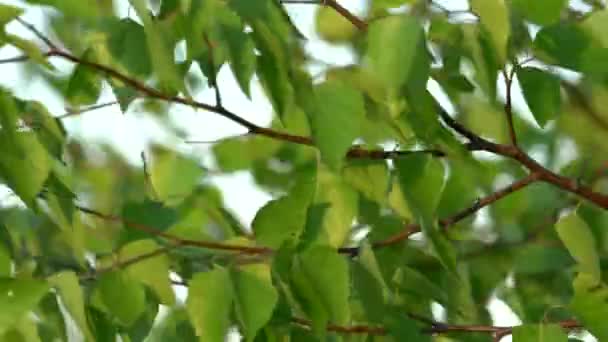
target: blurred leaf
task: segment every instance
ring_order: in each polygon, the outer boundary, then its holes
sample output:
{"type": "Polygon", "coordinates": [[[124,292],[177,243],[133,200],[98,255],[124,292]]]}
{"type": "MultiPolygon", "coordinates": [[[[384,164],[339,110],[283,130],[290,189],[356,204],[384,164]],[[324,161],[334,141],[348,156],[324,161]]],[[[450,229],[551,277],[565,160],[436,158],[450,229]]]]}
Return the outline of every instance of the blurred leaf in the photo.
{"type": "Polygon", "coordinates": [[[196,161],[178,153],[159,146],[153,146],[151,155],[150,176],[150,180],[156,196],[162,201],[166,201],[170,203],[180,202],[189,195],[200,181],[203,174],[203,169],[196,161]]]}
{"type": "Polygon", "coordinates": [[[161,203],[148,200],[141,202],[129,202],[125,204],[122,210],[122,218],[126,221],[127,236],[131,237],[130,240],[134,240],[138,238],[146,238],[150,236],[150,232],[143,232],[132,227],[129,227],[129,223],[152,228],[156,230],[163,231],[172,225],[178,218],[177,213],[174,209],[166,207],[161,203]]]}
{"type": "Polygon", "coordinates": [[[270,271],[270,266],[266,264],[256,264],[243,266],[231,272],[235,295],[235,300],[236,310],[243,327],[243,333],[248,341],[253,341],[259,331],[270,319],[273,311],[278,299],[278,294],[272,283],[270,271]]]}
{"type": "MultiPolygon", "coordinates": [[[[83,64],[77,64],[77,65],[72,74],[68,83],[65,95],[71,105],[76,106],[88,105],[96,103],[101,93],[101,79],[99,76],[98,72],[83,64]]],[[[92,62],[96,62],[96,56],[95,52],[92,48],[88,48],[81,57],[82,60],[92,62]]]]}
{"type": "Polygon", "coordinates": [[[349,287],[349,270],[345,259],[334,250],[326,247],[312,247],[296,256],[292,270],[292,277],[295,286],[294,290],[304,303],[305,311],[314,322],[313,326],[316,330],[322,327],[328,319],[334,324],[345,324],[350,318],[348,299],[350,294],[349,287]]]}
{"type": "Polygon", "coordinates": [[[97,288],[101,301],[108,311],[118,319],[121,324],[127,327],[131,326],[144,312],[145,308],[145,292],[143,287],[133,278],[127,273],[123,271],[111,271],[101,275],[97,284],[97,288]]]}
{"type": "Polygon", "coordinates": [[[547,122],[559,114],[561,104],[560,83],[559,79],[548,73],[535,68],[526,67],[517,70],[517,74],[524,96],[537,122],[541,127],[545,127],[547,122]]]}
{"type": "Polygon", "coordinates": [[[311,123],[313,139],[321,154],[321,158],[332,170],[338,170],[342,164],[345,157],[346,153],[360,133],[365,112],[364,103],[361,94],[352,88],[344,84],[337,82],[326,82],[315,88],[315,98],[317,102],[316,113],[309,113],[311,123]]]}
{"type": "Polygon", "coordinates": [[[64,272],[57,273],[48,278],[49,284],[56,288],[63,304],[76,324],[87,340],[93,341],[95,340],[88,326],[86,315],[84,308],[85,303],[83,294],[79,284],[79,280],[75,273],[71,271],[62,271],[64,272]]]}
{"type": "Polygon", "coordinates": [[[6,4],[0,4],[0,31],[4,31],[4,26],[8,23],[20,16],[23,12],[23,9],[13,6],[6,4]]]}
{"type": "Polygon", "coordinates": [[[100,13],[100,1],[92,0],[27,0],[28,3],[41,4],[55,7],[58,10],[66,15],[76,17],[87,19],[94,19],[98,17],[100,13]]]}
{"type": "Polygon", "coordinates": [[[514,342],[547,342],[551,341],[560,342],[568,342],[568,336],[559,325],[553,324],[539,324],[537,325],[523,325],[514,327],[512,333],[514,342]]]}
{"type": "Polygon", "coordinates": [[[569,307],[584,327],[594,336],[600,341],[608,339],[608,327],[605,323],[605,318],[608,314],[608,289],[605,284],[601,283],[598,285],[597,280],[591,275],[587,273],[580,273],[573,282],[574,292],[574,296],[570,302],[569,307]]]}
{"type": "MultiPolygon", "coordinates": [[[[169,277],[169,261],[165,252],[156,256],[137,261],[137,262],[126,267],[125,270],[132,278],[137,280],[151,288],[158,297],[161,303],[167,305],[171,305],[175,302],[174,294],[169,277]]],[[[119,258],[118,262],[125,262],[125,261],[159,251],[160,247],[157,243],[152,240],[137,240],[122,247],[119,253],[119,258]]]]}
{"type": "Polygon", "coordinates": [[[385,312],[385,303],[388,296],[388,288],[383,278],[373,251],[371,247],[368,243],[364,243],[360,248],[358,259],[352,266],[352,275],[355,289],[365,309],[366,314],[368,321],[382,324],[385,312]]]}
{"type": "Polygon", "coordinates": [[[389,177],[387,164],[383,161],[351,161],[343,168],[343,175],[346,181],[356,189],[364,194],[369,199],[382,204],[386,202],[388,197],[389,177]]]}
{"type": "Polygon", "coordinates": [[[318,6],[315,18],[315,25],[316,31],[322,39],[334,43],[338,43],[348,41],[354,37],[359,30],[349,21],[333,9],[328,6],[318,6]]]}
{"type": "Polygon", "coordinates": [[[444,168],[440,162],[426,155],[416,154],[397,159],[395,163],[398,172],[398,176],[404,196],[427,238],[429,239],[434,251],[444,267],[455,275],[456,273],[456,255],[454,249],[438,229],[436,221],[436,211],[440,201],[442,192],[445,184],[444,179],[444,168]]]}
{"type": "Polygon", "coordinates": [[[108,49],[115,59],[127,69],[129,73],[139,76],[146,76],[150,74],[152,65],[146,43],[146,35],[143,26],[128,18],[116,22],[114,21],[107,23],[108,37],[107,43],[108,49]]]}
{"type": "Polygon", "coordinates": [[[198,273],[190,280],[188,296],[186,303],[186,307],[193,326],[200,341],[222,342],[226,336],[230,322],[230,313],[234,295],[232,288],[233,288],[228,271],[222,268],[217,267],[210,271],[198,273]]]}
{"type": "Polygon", "coordinates": [[[501,65],[505,63],[507,58],[507,44],[510,34],[510,26],[508,9],[504,0],[471,0],[471,8],[480,18],[481,24],[491,37],[492,44],[497,54],[498,61],[501,65]]]}
{"type": "Polygon", "coordinates": [[[49,290],[49,286],[45,281],[29,279],[20,279],[2,278],[0,281],[0,306],[3,308],[0,313],[0,332],[4,332],[12,327],[30,311],[34,309],[40,300],[49,290]]]}
{"type": "Polygon", "coordinates": [[[595,239],[591,231],[585,222],[574,212],[572,212],[563,217],[556,223],[555,228],[560,238],[570,253],[579,265],[579,272],[589,275],[593,279],[599,282],[601,278],[601,272],[595,239]]]}
{"type": "Polygon", "coordinates": [[[412,75],[416,70],[421,68],[425,69],[428,66],[419,64],[425,60],[420,58],[419,55],[423,55],[427,53],[424,42],[424,33],[421,26],[413,17],[402,15],[396,15],[373,21],[369,28],[368,39],[368,45],[366,56],[369,62],[369,69],[381,80],[388,86],[393,88],[397,88],[407,83],[412,75]],[[392,47],[387,50],[387,46],[392,47]]]}
{"type": "Polygon", "coordinates": [[[566,6],[568,2],[567,0],[552,0],[538,1],[514,0],[512,5],[514,9],[522,14],[527,19],[539,25],[547,25],[552,24],[559,20],[562,12],[566,6]]]}

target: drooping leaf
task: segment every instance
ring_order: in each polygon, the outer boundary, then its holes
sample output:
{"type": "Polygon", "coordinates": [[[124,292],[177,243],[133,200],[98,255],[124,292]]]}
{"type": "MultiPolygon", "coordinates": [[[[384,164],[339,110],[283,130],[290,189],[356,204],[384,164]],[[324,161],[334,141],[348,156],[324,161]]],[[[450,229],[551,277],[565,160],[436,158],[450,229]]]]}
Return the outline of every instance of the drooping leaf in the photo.
{"type": "Polygon", "coordinates": [[[315,18],[315,28],[320,37],[325,40],[330,42],[337,43],[348,41],[354,37],[358,30],[353,24],[333,9],[328,6],[319,6],[315,18]]]}
{"type": "Polygon", "coordinates": [[[427,53],[424,41],[424,33],[419,23],[412,17],[404,15],[396,15],[374,21],[369,27],[368,40],[368,46],[366,54],[369,69],[372,72],[389,87],[397,88],[407,83],[412,75],[418,70],[427,68],[425,58],[419,56],[427,53]],[[387,50],[387,46],[392,47],[387,50]]]}
{"type": "Polygon", "coordinates": [[[160,200],[172,203],[179,202],[188,196],[193,190],[196,185],[200,182],[203,171],[202,167],[194,160],[178,153],[159,146],[153,146],[151,156],[151,162],[149,166],[150,179],[153,190],[160,200]]]}
{"type": "Polygon", "coordinates": [[[0,304],[3,308],[0,313],[0,333],[9,329],[29,312],[34,309],[40,300],[50,288],[44,280],[24,279],[1,278],[0,281],[0,304]]]}
{"type": "Polygon", "coordinates": [[[315,113],[309,113],[314,143],[320,150],[321,158],[328,166],[334,170],[339,170],[347,151],[360,133],[362,123],[365,113],[363,99],[360,93],[347,85],[337,82],[327,82],[315,88],[315,97],[317,104],[315,113]]]}
{"type": "Polygon", "coordinates": [[[561,105],[560,82],[556,77],[548,73],[535,68],[526,67],[518,70],[517,75],[525,98],[538,124],[542,127],[546,125],[548,121],[556,117],[559,113],[561,105]]]}
{"type": "Polygon", "coordinates": [[[125,225],[128,233],[127,235],[132,240],[149,237],[149,232],[143,232],[137,228],[129,227],[129,224],[141,225],[160,231],[164,231],[174,223],[177,219],[177,212],[172,208],[167,207],[160,203],[148,200],[141,202],[129,202],[124,205],[122,212],[122,217],[125,221],[125,225]]]}
{"type": "Polygon", "coordinates": [[[88,326],[84,307],[85,303],[83,294],[79,284],[78,278],[74,272],[70,271],[62,271],[64,272],[57,273],[48,278],[48,282],[58,290],[61,301],[80,330],[87,339],[92,341],[94,338],[88,326]]]}
{"type": "Polygon", "coordinates": [[[241,267],[231,272],[231,276],[234,286],[234,294],[236,310],[243,327],[243,333],[248,341],[253,341],[259,331],[269,320],[278,300],[278,294],[272,283],[270,271],[270,266],[266,264],[255,264],[241,267]]]}
{"type": "Polygon", "coordinates": [[[510,25],[508,9],[504,0],[471,0],[471,9],[480,17],[481,24],[488,33],[489,33],[494,50],[495,50],[500,64],[504,64],[507,58],[507,44],[510,34],[510,25]]]}
{"type": "Polygon", "coordinates": [[[135,241],[122,247],[119,253],[119,258],[118,262],[125,262],[129,260],[137,260],[137,262],[125,267],[125,271],[134,279],[151,288],[159,298],[160,302],[166,305],[172,305],[175,299],[174,294],[169,277],[169,260],[164,252],[159,253],[158,255],[141,260],[133,259],[145,256],[161,251],[161,247],[155,242],[149,239],[135,241]]]}
{"type": "Polygon", "coordinates": [[[601,278],[601,272],[597,247],[594,236],[586,223],[575,212],[571,212],[566,216],[562,217],[555,225],[556,230],[560,238],[570,253],[579,265],[579,271],[588,275],[593,279],[599,282],[601,278]]]}
{"type": "MultiPolygon", "coordinates": [[[[78,106],[94,104],[97,100],[101,92],[101,79],[99,76],[98,72],[83,64],[78,64],[72,74],[68,83],[65,95],[71,105],[78,106]]],[[[88,48],[81,57],[82,60],[92,62],[96,62],[96,54],[94,48],[88,48]]]]}
{"type": "Polygon", "coordinates": [[[13,6],[6,4],[0,4],[0,25],[1,31],[4,31],[4,27],[6,24],[20,16],[23,13],[23,9],[13,6]]]}
{"type": "Polygon", "coordinates": [[[234,296],[233,288],[228,271],[222,268],[217,267],[210,271],[197,273],[189,283],[189,289],[186,307],[193,326],[200,341],[220,342],[224,341],[230,322],[229,317],[234,296]]]}
{"type": "Polygon", "coordinates": [[[437,223],[436,212],[445,183],[444,176],[444,167],[440,162],[426,155],[417,154],[398,159],[395,163],[402,191],[407,202],[430,242],[434,251],[444,267],[454,274],[456,274],[456,258],[454,249],[438,229],[437,223]]]}
{"type": "Polygon", "coordinates": [[[145,308],[145,289],[136,280],[124,271],[111,271],[102,275],[98,281],[97,288],[101,301],[110,313],[118,319],[121,324],[128,327],[132,325],[144,312],[145,308]]]}
{"type": "Polygon", "coordinates": [[[574,292],[574,296],[571,301],[569,307],[583,326],[587,329],[600,341],[608,339],[608,326],[606,326],[604,319],[608,313],[608,288],[604,283],[598,284],[595,278],[587,273],[580,273],[575,279],[573,283],[574,292]]]}
{"type": "Polygon", "coordinates": [[[343,170],[343,174],[347,182],[370,199],[379,203],[384,203],[388,200],[389,181],[389,177],[387,165],[382,161],[354,161],[348,163],[343,170]]]}

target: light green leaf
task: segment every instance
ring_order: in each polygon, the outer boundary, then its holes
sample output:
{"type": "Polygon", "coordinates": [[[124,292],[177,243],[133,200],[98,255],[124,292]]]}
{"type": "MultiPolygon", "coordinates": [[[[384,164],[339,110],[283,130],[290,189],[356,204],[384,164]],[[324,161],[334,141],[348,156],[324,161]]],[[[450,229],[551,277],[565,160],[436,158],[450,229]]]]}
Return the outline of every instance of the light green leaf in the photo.
{"type": "MultiPolygon", "coordinates": [[[[78,106],[94,104],[97,100],[101,92],[101,79],[96,71],[82,64],[77,64],[71,76],[66,88],[65,95],[70,104],[74,106],[78,106]]],[[[96,53],[91,47],[84,52],[80,59],[92,62],[96,62],[96,53]]]]}
{"type": "Polygon", "coordinates": [[[89,19],[99,18],[100,1],[92,0],[26,0],[30,3],[41,4],[55,7],[58,10],[62,13],[64,13],[69,16],[80,18],[89,19]]]}
{"type": "Polygon", "coordinates": [[[249,35],[243,32],[243,26],[239,18],[231,12],[225,11],[221,13],[226,12],[221,23],[220,29],[227,45],[230,62],[230,66],[237,80],[242,91],[248,96],[250,96],[250,82],[256,68],[256,56],[254,52],[255,45],[249,35]]]}
{"type": "Polygon", "coordinates": [[[333,9],[328,6],[318,6],[315,18],[315,28],[321,39],[334,43],[338,43],[351,40],[359,30],[353,24],[333,9]]]}
{"type": "Polygon", "coordinates": [[[538,1],[518,0],[514,0],[512,4],[514,10],[519,12],[527,19],[539,25],[548,25],[557,22],[560,18],[562,13],[568,2],[567,0],[550,0],[538,1]]]}
{"type": "Polygon", "coordinates": [[[556,117],[560,110],[561,106],[560,81],[554,76],[548,73],[535,68],[526,67],[517,70],[517,74],[525,99],[537,122],[541,127],[545,127],[546,123],[550,120],[556,117]]]}
{"type": "Polygon", "coordinates": [[[539,324],[537,325],[523,325],[514,327],[512,332],[513,342],[568,342],[568,336],[560,326],[556,324],[539,324]]]}
{"type": "Polygon", "coordinates": [[[37,138],[35,133],[31,132],[18,132],[16,120],[17,116],[17,109],[13,99],[6,93],[0,91],[0,123],[4,127],[0,132],[0,146],[3,146],[3,153],[0,154],[0,177],[4,179],[9,187],[31,208],[35,205],[34,200],[42,188],[49,174],[51,167],[51,159],[47,151],[37,138]]]}
{"type": "Polygon", "coordinates": [[[350,162],[343,168],[343,175],[345,180],[369,199],[382,204],[386,202],[388,197],[389,177],[387,164],[383,161],[365,161],[355,160],[350,162]]]}
{"type": "Polygon", "coordinates": [[[305,198],[298,198],[294,196],[286,196],[269,202],[258,211],[252,223],[252,229],[256,236],[256,240],[262,245],[274,248],[278,248],[283,242],[291,237],[296,238],[300,235],[304,227],[306,219],[308,205],[310,200],[305,198]]]}
{"type": "Polygon", "coordinates": [[[10,328],[20,320],[25,314],[34,309],[42,297],[48,292],[49,287],[46,281],[29,279],[14,279],[4,278],[0,280],[0,307],[3,307],[0,311],[0,333],[5,331],[10,328]]]}
{"type": "Polygon", "coordinates": [[[5,4],[0,4],[0,32],[4,32],[4,27],[5,25],[18,17],[23,13],[23,9],[13,6],[5,4]]]}
{"type": "Polygon", "coordinates": [[[481,24],[489,34],[495,51],[497,55],[499,64],[505,64],[507,57],[507,45],[510,34],[510,25],[508,9],[504,0],[471,0],[470,4],[472,9],[480,18],[481,24]]]}
{"type": "Polygon", "coordinates": [[[575,212],[571,212],[566,216],[562,217],[555,225],[556,230],[560,238],[572,256],[579,265],[579,271],[590,276],[598,282],[601,280],[601,272],[598,253],[597,255],[597,245],[594,237],[586,222],[581,219],[575,212]]]}
{"type": "Polygon", "coordinates": [[[346,153],[360,133],[365,113],[363,98],[359,92],[348,86],[339,82],[325,82],[315,88],[315,96],[317,104],[315,113],[309,113],[311,123],[313,139],[321,154],[321,158],[332,170],[338,170],[342,164],[345,157],[346,153]]]}
{"type": "Polygon", "coordinates": [[[186,157],[174,151],[158,146],[152,146],[151,161],[149,169],[152,186],[155,193],[159,200],[172,203],[179,202],[191,194],[195,186],[200,182],[203,171],[202,167],[194,160],[186,157]]]}
{"type": "Polygon", "coordinates": [[[456,258],[454,249],[438,229],[436,222],[436,212],[445,183],[444,168],[440,161],[434,159],[427,155],[417,154],[397,159],[395,162],[402,191],[409,206],[422,228],[422,230],[428,239],[432,246],[434,251],[444,267],[454,274],[457,274],[456,269],[456,258]]]}
{"type": "Polygon", "coordinates": [[[93,341],[95,340],[88,326],[86,315],[84,308],[84,299],[77,275],[72,271],[62,271],[64,272],[57,273],[48,278],[48,282],[54,287],[56,288],[63,304],[76,324],[88,341],[93,341]]]}
{"type": "Polygon", "coordinates": [[[12,260],[11,256],[7,250],[3,245],[0,245],[0,277],[10,277],[12,274],[12,260]]]}
{"type": "Polygon", "coordinates": [[[148,76],[151,71],[151,60],[146,43],[146,34],[143,27],[133,20],[128,18],[118,21],[113,21],[109,24],[107,29],[108,33],[107,44],[108,49],[117,62],[126,68],[128,72],[138,76],[148,76]]]}
{"type": "Polygon", "coordinates": [[[608,48],[608,38],[606,34],[608,27],[608,9],[604,9],[600,11],[594,11],[583,21],[581,25],[583,29],[587,32],[605,48],[608,48]]]}
{"type": "Polygon", "coordinates": [[[420,58],[421,55],[427,54],[425,43],[423,30],[419,23],[412,16],[402,15],[396,15],[373,21],[369,27],[368,40],[368,46],[366,54],[369,70],[373,73],[388,86],[393,88],[397,88],[407,83],[413,73],[415,73],[417,68],[427,69],[429,65],[418,65],[422,62],[429,62],[424,58],[420,58]]]}
{"type": "Polygon", "coordinates": [[[224,341],[230,322],[230,315],[233,298],[233,288],[228,271],[222,268],[217,267],[208,272],[197,273],[189,283],[189,291],[186,303],[187,310],[200,342],[220,342],[224,341]]]}
{"type": "Polygon", "coordinates": [[[173,48],[166,39],[156,22],[152,20],[148,10],[147,5],[145,0],[129,0],[135,11],[144,24],[144,29],[149,53],[152,57],[151,62],[160,83],[161,89],[166,92],[173,92],[182,90],[183,86],[183,80],[180,80],[178,71],[174,59],[173,48]]]}
{"type": "Polygon", "coordinates": [[[363,306],[367,317],[370,322],[382,323],[385,311],[385,302],[388,296],[388,288],[384,280],[373,251],[369,243],[364,243],[361,247],[357,261],[352,265],[352,272],[354,287],[363,306]]]}
{"type": "MultiPolygon", "coordinates": [[[[161,303],[167,305],[172,305],[175,299],[174,294],[169,277],[169,260],[164,252],[159,255],[141,260],[125,268],[125,270],[132,278],[137,280],[151,288],[159,298],[161,303]]],[[[135,241],[124,246],[120,250],[118,262],[123,262],[158,251],[161,247],[153,240],[148,239],[135,241]]]]}
{"type": "MultiPolygon", "coordinates": [[[[336,250],[321,246],[313,247],[301,253],[296,258],[293,272],[301,272],[304,277],[306,277],[310,287],[309,291],[319,299],[325,312],[332,323],[339,324],[343,324],[347,323],[350,317],[350,313],[348,300],[350,295],[349,284],[349,271],[347,262],[345,258],[337,253],[336,250]]],[[[304,292],[304,289],[296,285],[298,291],[304,292]]],[[[310,298],[305,298],[305,300],[310,300],[310,298]]],[[[316,317],[311,317],[314,321],[316,317]]]]}
{"type": "Polygon", "coordinates": [[[55,70],[53,66],[44,55],[38,46],[33,42],[29,40],[24,39],[18,36],[10,34],[6,34],[5,37],[6,41],[16,47],[22,51],[33,61],[42,65],[51,70],[55,70]]]}
{"type": "Polygon", "coordinates": [[[325,168],[319,167],[317,175],[317,191],[314,203],[320,205],[326,205],[327,207],[319,223],[321,227],[308,227],[309,222],[307,222],[307,229],[312,228],[319,229],[321,233],[316,243],[329,245],[335,248],[342,246],[349,233],[358,210],[358,197],[356,192],[339,177],[325,168]]]}
{"type": "Polygon", "coordinates": [[[570,310],[575,314],[575,316],[585,328],[600,341],[604,341],[608,340],[608,325],[606,325],[605,318],[608,317],[608,287],[603,283],[598,284],[596,279],[592,276],[586,273],[579,273],[573,283],[574,291],[574,295],[569,306],[570,310]]]}
{"type": "Polygon", "coordinates": [[[234,285],[236,309],[243,328],[242,332],[245,336],[248,342],[252,342],[256,336],[260,328],[264,326],[270,319],[275,306],[278,300],[278,294],[272,283],[270,270],[270,266],[266,264],[254,264],[240,267],[231,272],[232,280],[234,285]]]}
{"type": "Polygon", "coordinates": [[[101,301],[105,307],[112,314],[125,326],[131,326],[143,313],[145,309],[145,291],[143,287],[125,271],[112,271],[102,275],[98,281],[97,288],[101,301]]]}

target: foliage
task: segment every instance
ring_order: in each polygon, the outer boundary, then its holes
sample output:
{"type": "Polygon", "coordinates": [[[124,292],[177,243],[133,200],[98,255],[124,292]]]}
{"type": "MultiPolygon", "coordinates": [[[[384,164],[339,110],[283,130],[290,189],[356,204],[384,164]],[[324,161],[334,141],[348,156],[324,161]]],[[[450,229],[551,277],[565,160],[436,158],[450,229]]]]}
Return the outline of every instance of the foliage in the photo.
{"type": "Polygon", "coordinates": [[[323,0],[32,0],[16,5],[0,4],[0,44],[23,55],[1,57],[0,68],[19,67],[24,78],[41,80],[71,110],[65,115],[47,110],[49,95],[19,93],[15,84],[0,89],[0,184],[11,193],[0,204],[0,341],[221,341],[235,330],[247,341],[495,341],[511,334],[514,341],[565,341],[584,330],[603,341],[608,339],[606,258],[608,254],[608,112],[608,13],[602,0],[469,0],[461,10],[443,7],[444,1],[410,0],[366,0],[367,11],[354,15],[347,1],[323,0]],[[114,104],[128,117],[136,110],[159,120],[168,135],[185,139],[175,123],[177,107],[212,113],[241,126],[246,135],[222,139],[205,151],[215,162],[201,164],[199,156],[171,144],[149,144],[137,166],[107,145],[92,143],[64,124],[67,119],[114,104]],[[241,222],[227,206],[213,177],[238,173],[251,173],[257,186],[275,197],[260,209],[251,224],[241,222]],[[231,72],[246,97],[260,85],[273,109],[271,124],[258,126],[244,113],[231,112],[231,99],[221,92],[220,72],[231,72]],[[289,16],[309,5],[315,8],[314,30],[325,43],[349,47],[355,62],[347,66],[323,63],[321,71],[306,28],[289,16]],[[524,324],[516,327],[494,326],[487,304],[496,298],[505,302],[524,324]],[[20,17],[28,10],[41,8],[45,22],[28,23],[20,17]],[[202,91],[215,93],[215,102],[200,101],[202,91]],[[105,104],[100,99],[106,89],[116,100],[105,104]],[[121,18],[120,6],[130,8],[121,18]],[[430,309],[441,305],[443,315],[430,309]]]}

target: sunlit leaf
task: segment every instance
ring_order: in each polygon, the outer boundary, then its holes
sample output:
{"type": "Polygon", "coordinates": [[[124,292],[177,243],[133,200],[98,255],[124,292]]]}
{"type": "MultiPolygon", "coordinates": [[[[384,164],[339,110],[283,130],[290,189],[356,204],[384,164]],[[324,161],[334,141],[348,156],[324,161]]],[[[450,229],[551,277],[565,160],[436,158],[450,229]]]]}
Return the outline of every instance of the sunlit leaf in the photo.
{"type": "Polygon", "coordinates": [[[593,279],[599,282],[601,278],[601,272],[595,239],[587,224],[574,212],[563,217],[556,223],[555,228],[560,238],[570,253],[579,265],[579,271],[588,275],[593,279]]]}

